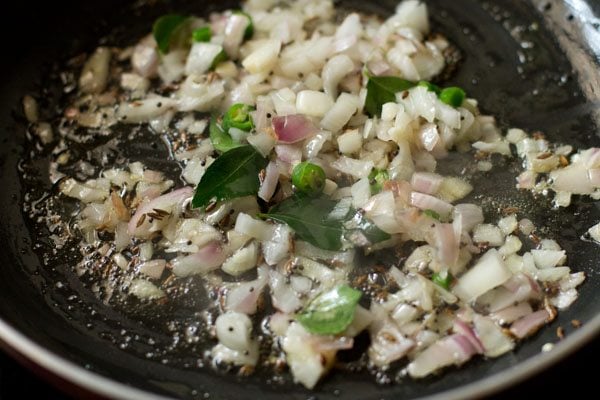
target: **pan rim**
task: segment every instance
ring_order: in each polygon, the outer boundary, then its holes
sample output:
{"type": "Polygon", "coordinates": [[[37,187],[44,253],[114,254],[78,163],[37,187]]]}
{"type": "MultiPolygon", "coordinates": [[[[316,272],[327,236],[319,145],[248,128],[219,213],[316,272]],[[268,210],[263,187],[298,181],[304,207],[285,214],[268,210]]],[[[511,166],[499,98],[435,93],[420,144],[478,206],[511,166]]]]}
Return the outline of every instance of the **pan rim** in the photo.
{"type": "MultiPolygon", "coordinates": [[[[123,399],[140,400],[144,399],[165,400],[170,398],[155,394],[151,392],[124,384],[95,372],[90,371],[43,347],[22,333],[0,317],[0,346],[12,356],[17,353],[54,376],[59,377],[91,393],[113,399],[123,399]]],[[[600,333],[600,313],[580,328],[555,345],[551,351],[545,352],[540,352],[513,366],[474,382],[421,398],[421,400],[454,400],[472,398],[479,398],[491,395],[533,376],[554,365],[598,337],[600,333]]]]}

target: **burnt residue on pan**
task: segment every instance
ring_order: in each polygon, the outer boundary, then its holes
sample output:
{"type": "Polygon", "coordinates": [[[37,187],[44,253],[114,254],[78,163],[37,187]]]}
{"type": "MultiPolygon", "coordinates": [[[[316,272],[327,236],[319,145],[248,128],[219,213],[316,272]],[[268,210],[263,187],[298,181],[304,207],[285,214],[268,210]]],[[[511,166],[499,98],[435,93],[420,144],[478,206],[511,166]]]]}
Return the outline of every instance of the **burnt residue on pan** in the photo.
{"type": "MultiPolygon", "coordinates": [[[[289,398],[304,399],[314,394],[290,383],[289,375],[274,378],[265,372],[245,379],[203,367],[205,343],[211,339],[200,335],[202,316],[197,314],[210,298],[192,278],[177,284],[189,294],[165,305],[142,304],[125,300],[106,302],[106,288],[98,289],[99,275],[78,277],[74,268],[81,259],[76,239],[69,231],[75,204],[56,200],[56,191],[48,177],[50,163],[61,156],[34,142],[26,144],[27,128],[17,114],[1,121],[11,127],[1,131],[7,147],[2,151],[4,192],[2,216],[6,223],[0,234],[7,245],[2,256],[5,266],[0,274],[0,315],[47,348],[94,372],[160,394],[188,398],[280,398],[283,393],[289,398]]],[[[463,54],[461,66],[448,82],[464,88],[480,101],[482,110],[498,117],[503,127],[515,126],[544,132],[552,141],[587,147],[600,145],[597,130],[598,72],[593,70],[594,54],[583,43],[586,38],[580,16],[557,2],[487,1],[468,0],[449,2],[429,1],[435,28],[452,40],[463,54]]],[[[321,384],[315,394],[320,399],[355,398],[411,398],[446,391],[505,370],[538,353],[545,342],[556,342],[555,331],[558,326],[567,327],[572,319],[588,322],[599,312],[593,296],[599,288],[600,255],[595,244],[579,240],[591,222],[600,219],[600,212],[596,203],[582,200],[559,212],[549,210],[548,200],[514,190],[515,164],[508,163],[488,174],[471,171],[477,201],[486,205],[487,213],[496,214],[506,207],[518,207],[540,225],[569,252],[571,268],[585,271],[589,278],[581,289],[581,298],[544,331],[521,345],[517,351],[494,361],[478,361],[423,382],[404,381],[392,386],[376,385],[367,371],[336,373],[321,384]]],[[[125,44],[147,32],[152,20],[169,9],[203,14],[205,7],[191,2],[158,2],[126,6],[74,41],[68,30],[55,39],[71,45],[53,44],[61,58],[56,65],[27,54],[26,60],[33,65],[45,65],[45,74],[36,69],[25,73],[27,92],[13,93],[13,100],[33,91],[41,99],[42,108],[52,115],[63,114],[65,80],[78,69],[67,63],[76,55],[92,49],[97,42],[125,44]]],[[[165,142],[143,127],[130,133],[129,128],[120,128],[116,139],[96,134],[69,146],[70,162],[63,167],[81,170],[80,159],[88,158],[96,174],[106,165],[138,159],[177,178],[180,171],[174,162],[165,162],[169,155],[165,142]]],[[[393,1],[374,3],[340,2],[367,12],[384,13],[395,5],[393,1]]],[[[469,168],[465,159],[449,159],[447,170],[469,168]]],[[[231,9],[233,1],[213,5],[231,9]]]]}

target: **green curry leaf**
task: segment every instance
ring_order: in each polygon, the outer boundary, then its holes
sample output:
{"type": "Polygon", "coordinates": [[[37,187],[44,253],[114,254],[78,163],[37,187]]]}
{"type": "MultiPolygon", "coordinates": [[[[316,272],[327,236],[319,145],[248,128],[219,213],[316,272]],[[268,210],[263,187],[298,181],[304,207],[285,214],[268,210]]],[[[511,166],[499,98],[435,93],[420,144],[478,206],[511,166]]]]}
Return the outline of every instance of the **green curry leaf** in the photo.
{"type": "Polygon", "coordinates": [[[213,116],[210,121],[209,130],[209,136],[212,144],[216,151],[220,153],[224,153],[234,148],[242,146],[239,142],[235,141],[229,134],[225,132],[219,124],[216,117],[213,116]]]}
{"type": "Polygon", "coordinates": [[[372,116],[380,116],[383,104],[390,102],[396,102],[396,93],[415,87],[416,83],[397,77],[369,77],[367,85],[367,94],[365,102],[365,110],[372,116]]]}
{"type": "Polygon", "coordinates": [[[202,177],[197,187],[192,203],[193,208],[207,206],[214,198],[218,201],[231,199],[251,195],[256,195],[260,185],[258,173],[267,166],[268,160],[263,157],[255,148],[249,145],[244,145],[225,152],[210,165],[202,177]]]}

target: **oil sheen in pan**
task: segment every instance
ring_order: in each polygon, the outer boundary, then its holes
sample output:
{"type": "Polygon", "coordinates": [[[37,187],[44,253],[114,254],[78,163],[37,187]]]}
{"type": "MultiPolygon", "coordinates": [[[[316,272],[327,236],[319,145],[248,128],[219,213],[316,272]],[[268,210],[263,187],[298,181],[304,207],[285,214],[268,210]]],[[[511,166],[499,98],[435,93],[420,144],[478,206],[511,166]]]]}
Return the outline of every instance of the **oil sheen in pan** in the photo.
{"type": "MultiPolygon", "coordinates": [[[[543,42],[544,36],[532,29],[510,13],[511,8],[487,4],[487,12],[514,34],[519,32],[535,46],[520,46],[523,57],[517,54],[517,58],[521,64],[510,67],[520,68],[519,74],[530,79],[519,85],[509,85],[499,91],[493,83],[503,79],[502,74],[491,77],[487,70],[502,70],[514,61],[506,58],[500,42],[499,49],[485,55],[490,60],[487,67],[478,60],[469,59],[469,55],[479,52],[464,49],[470,46],[481,46],[481,41],[491,41],[475,23],[461,24],[462,29],[451,28],[456,12],[452,5],[434,3],[438,8],[448,7],[447,14],[440,13],[437,22],[443,31],[455,32],[447,36],[456,41],[468,56],[454,80],[465,87],[473,86],[473,93],[480,87],[490,85],[491,91],[480,90],[488,96],[473,95],[481,100],[485,110],[495,114],[500,113],[502,121],[529,128],[549,128],[547,132],[554,139],[559,139],[562,132],[578,131],[577,125],[569,126],[570,122],[554,121],[560,129],[545,124],[540,115],[548,116],[545,110],[555,105],[566,105],[568,110],[574,110],[581,124],[586,124],[587,115],[579,106],[584,103],[573,77],[569,76],[570,66],[565,62],[558,62],[550,67],[544,63],[553,62],[558,56],[554,47],[543,42]],[[535,73],[537,67],[551,72],[535,73]],[[510,101],[515,96],[521,99],[517,102],[510,101]],[[552,51],[544,54],[547,45],[552,51]],[[531,110],[531,113],[523,113],[523,109],[531,110]],[[556,86],[566,88],[559,91],[556,86]]],[[[135,355],[171,365],[172,360],[160,356],[155,349],[167,348],[175,343],[185,342],[185,325],[174,325],[173,332],[159,334],[154,324],[162,325],[164,316],[157,317],[147,310],[126,305],[133,309],[132,320],[124,318],[122,314],[97,302],[87,288],[93,282],[82,282],[73,275],[69,265],[73,263],[72,254],[52,260],[51,267],[41,270],[45,283],[39,284],[45,292],[48,301],[57,305],[55,310],[72,319],[74,325],[80,328],[85,327],[90,335],[123,347],[135,355]],[[135,322],[135,318],[144,322],[143,327],[135,322]]],[[[583,202],[578,207],[578,217],[564,213],[556,214],[551,224],[553,232],[561,234],[567,249],[572,250],[580,245],[577,240],[583,228],[577,224],[596,218],[598,213],[593,204],[583,202]]],[[[493,187],[494,196],[489,196],[490,212],[502,204],[512,204],[516,201],[542,220],[546,218],[543,208],[536,203],[544,199],[533,199],[527,196],[518,200],[509,192],[493,187]]],[[[178,368],[194,370],[197,366],[198,350],[193,344],[176,344],[175,349],[181,348],[181,357],[177,358],[178,368]]],[[[36,192],[26,193],[33,207],[40,207],[39,199],[51,188],[37,181],[32,187],[36,192]]],[[[45,170],[43,162],[38,159],[23,165],[23,170],[29,177],[45,170]]],[[[598,138],[579,136],[562,139],[577,145],[584,141],[587,145],[598,138]]],[[[592,255],[582,254],[573,258],[580,263],[594,259],[592,255]]],[[[481,177],[481,184],[474,185],[486,193],[484,183],[489,181],[481,177]]],[[[54,256],[51,245],[47,243],[48,256],[54,256]]],[[[38,231],[41,241],[48,233],[38,231]]],[[[178,308],[176,318],[185,312],[178,308]]],[[[129,157],[114,152],[115,157],[129,157]]],[[[199,290],[195,285],[190,284],[191,290],[199,290]]],[[[190,308],[196,310],[193,304],[186,304],[190,308]]],[[[479,2],[465,2],[477,6],[479,2]]],[[[140,132],[141,138],[148,133],[140,132]]],[[[157,149],[163,145],[157,142],[157,149]]]]}

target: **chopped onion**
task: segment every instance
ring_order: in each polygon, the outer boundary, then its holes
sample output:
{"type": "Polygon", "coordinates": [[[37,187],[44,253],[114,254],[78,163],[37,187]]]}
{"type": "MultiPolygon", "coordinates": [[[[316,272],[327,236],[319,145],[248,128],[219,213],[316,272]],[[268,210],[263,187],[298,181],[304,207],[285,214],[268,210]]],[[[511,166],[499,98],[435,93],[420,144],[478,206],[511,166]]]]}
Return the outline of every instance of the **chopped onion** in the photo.
{"type": "Polygon", "coordinates": [[[338,86],[343,77],[354,71],[354,64],[350,57],[344,54],[340,54],[333,57],[327,62],[323,68],[322,74],[323,86],[324,92],[333,99],[336,99],[338,94],[338,86]]]}
{"type": "Polygon", "coordinates": [[[298,93],[296,97],[296,110],[298,113],[314,117],[323,117],[334,104],[331,98],[325,93],[312,90],[303,90],[298,93]]]}
{"type": "Polygon", "coordinates": [[[150,221],[152,218],[146,217],[147,214],[153,212],[157,209],[168,213],[175,211],[175,207],[179,207],[185,201],[193,195],[194,191],[191,187],[184,187],[156,198],[139,206],[128,224],[128,233],[133,236],[138,237],[146,237],[151,233],[152,225],[150,221]]]}
{"type": "Polygon", "coordinates": [[[155,259],[146,261],[138,266],[139,272],[151,278],[155,279],[159,279],[162,275],[167,262],[163,259],[155,259]]]}
{"type": "Polygon", "coordinates": [[[237,59],[239,48],[244,38],[245,31],[249,23],[248,18],[242,14],[232,13],[227,19],[225,26],[224,34],[223,47],[228,56],[232,59],[237,59]]]}
{"type": "Polygon", "coordinates": [[[218,242],[211,242],[200,249],[197,253],[186,256],[178,257],[172,260],[171,263],[173,273],[177,276],[184,277],[197,274],[205,274],[220,267],[227,257],[227,254],[218,242]]]}
{"type": "Polygon", "coordinates": [[[288,115],[281,117],[274,117],[272,121],[274,130],[279,142],[284,143],[295,143],[315,134],[317,130],[310,119],[302,115],[288,115]]]}
{"type": "Polygon", "coordinates": [[[510,332],[517,338],[522,339],[534,333],[543,325],[548,322],[552,320],[552,318],[548,311],[544,309],[538,311],[521,318],[512,324],[510,328],[510,332]]]}
{"type": "Polygon", "coordinates": [[[489,249],[471,269],[461,276],[453,290],[456,295],[464,301],[468,302],[472,301],[489,290],[502,284],[508,280],[512,275],[510,271],[505,265],[497,250],[489,249]]]}
{"type": "Polygon", "coordinates": [[[482,316],[478,314],[474,314],[473,321],[476,333],[484,348],[484,354],[488,357],[497,357],[513,349],[514,347],[514,343],[491,318],[482,316]]]}
{"type": "Polygon", "coordinates": [[[437,341],[422,352],[408,365],[407,370],[410,376],[414,378],[422,378],[443,367],[451,365],[459,365],[470,359],[477,351],[466,337],[459,334],[453,334],[437,341]]]}
{"type": "Polygon", "coordinates": [[[522,302],[515,305],[507,307],[499,311],[490,314],[490,317],[502,325],[509,324],[520,318],[533,313],[533,310],[528,302],[522,302]]]}
{"type": "Polygon", "coordinates": [[[225,310],[251,315],[256,313],[259,299],[264,289],[268,282],[268,270],[263,267],[258,267],[258,277],[256,280],[236,283],[228,287],[226,294],[224,305],[225,310]]]}
{"type": "Polygon", "coordinates": [[[341,93],[333,106],[325,115],[321,121],[320,126],[327,130],[335,133],[341,130],[348,122],[358,109],[359,105],[359,101],[357,97],[348,93],[341,93]]]}
{"type": "Polygon", "coordinates": [[[276,270],[271,270],[269,273],[269,285],[271,290],[273,306],[284,313],[293,313],[302,307],[302,303],[296,293],[288,283],[286,283],[286,277],[276,270]]]}
{"type": "Polygon", "coordinates": [[[437,198],[433,196],[421,193],[416,192],[412,192],[410,197],[411,205],[412,205],[422,210],[432,210],[436,212],[441,218],[446,219],[452,213],[453,207],[451,204],[437,198]]]}
{"type": "Polygon", "coordinates": [[[277,187],[279,176],[279,170],[275,162],[271,161],[267,166],[265,170],[265,175],[258,192],[258,197],[268,202],[274,194],[277,187]]]}
{"type": "Polygon", "coordinates": [[[83,67],[79,80],[79,87],[82,92],[87,93],[101,93],[105,90],[108,80],[111,55],[110,49],[103,47],[99,47],[89,58],[83,67]]]}
{"type": "Polygon", "coordinates": [[[414,190],[418,192],[432,195],[436,193],[440,186],[442,182],[443,178],[439,175],[434,173],[422,172],[415,172],[411,178],[411,184],[414,190]]]}

